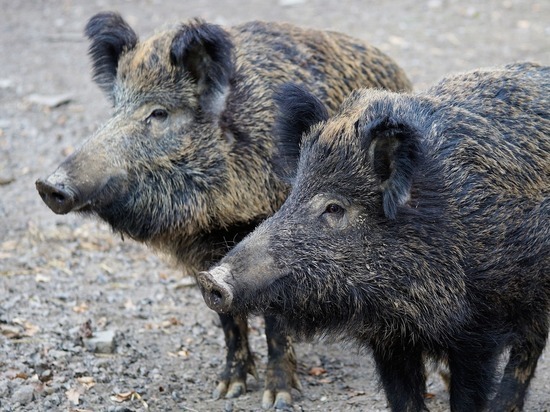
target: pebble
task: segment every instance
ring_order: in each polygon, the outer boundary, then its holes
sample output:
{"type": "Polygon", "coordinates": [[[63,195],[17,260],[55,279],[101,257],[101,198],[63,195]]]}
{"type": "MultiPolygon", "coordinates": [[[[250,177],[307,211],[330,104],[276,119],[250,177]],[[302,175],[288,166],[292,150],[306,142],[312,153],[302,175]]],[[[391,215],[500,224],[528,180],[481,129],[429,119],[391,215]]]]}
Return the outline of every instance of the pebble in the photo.
{"type": "Polygon", "coordinates": [[[68,103],[72,100],[72,96],[70,94],[48,95],[32,94],[27,97],[29,102],[36,104],[45,106],[50,108],[54,108],[68,103]]]}
{"type": "Polygon", "coordinates": [[[224,407],[223,411],[226,412],[233,412],[234,408],[234,402],[231,400],[227,400],[224,405],[224,407]]]}
{"type": "Polygon", "coordinates": [[[27,385],[23,385],[16,389],[12,396],[12,401],[21,405],[25,405],[33,401],[34,397],[34,390],[33,386],[27,385]]]}
{"type": "Polygon", "coordinates": [[[115,330],[108,330],[106,331],[95,332],[93,337],[84,340],[85,345],[88,350],[92,352],[98,353],[109,354],[113,353],[115,348],[115,330]]]}
{"type": "Polygon", "coordinates": [[[287,7],[291,6],[300,5],[306,3],[306,0],[279,0],[279,5],[282,7],[287,7]]]}
{"type": "Polygon", "coordinates": [[[51,380],[53,378],[53,374],[52,370],[48,369],[43,371],[42,371],[39,377],[39,380],[43,382],[47,382],[51,380]]]}
{"type": "Polygon", "coordinates": [[[46,407],[56,407],[61,404],[61,400],[58,394],[53,394],[49,396],[48,397],[44,403],[46,407]]]}
{"type": "Polygon", "coordinates": [[[9,383],[7,380],[3,380],[1,381],[0,382],[0,399],[6,399],[8,396],[10,391],[9,387],[9,383]]]}

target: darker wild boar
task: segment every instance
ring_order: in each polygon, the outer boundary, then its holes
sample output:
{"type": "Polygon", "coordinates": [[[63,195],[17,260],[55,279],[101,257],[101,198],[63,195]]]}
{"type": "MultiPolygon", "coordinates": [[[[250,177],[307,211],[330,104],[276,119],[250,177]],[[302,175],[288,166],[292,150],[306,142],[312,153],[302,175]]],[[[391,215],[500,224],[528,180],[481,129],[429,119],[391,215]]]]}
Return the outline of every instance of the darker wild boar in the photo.
{"type": "MultiPolygon", "coordinates": [[[[191,275],[211,266],[261,221],[275,212],[286,197],[290,186],[273,174],[273,160],[277,144],[272,136],[275,107],[272,99],[273,89],[285,82],[298,82],[321,97],[332,112],[351,90],[360,86],[404,90],[410,89],[410,83],[401,69],[378,49],[338,33],[302,29],[286,24],[253,22],[226,29],[198,20],[162,31],[142,41],[118,14],[100,13],[92,18],[86,27],[95,80],[113,103],[113,116],[50,176],[37,181],[36,186],[45,203],[56,213],[77,212],[102,219],[110,224],[115,231],[171,253],[191,275]]],[[[227,361],[214,396],[238,396],[245,391],[247,373],[255,373],[253,358],[248,345],[246,320],[222,314],[221,320],[228,348],[227,361]]],[[[269,362],[263,406],[284,406],[290,402],[290,389],[298,386],[295,360],[290,340],[273,327],[273,318],[266,318],[269,353],[269,362]]]]}
{"type": "Polygon", "coordinates": [[[287,145],[304,135],[292,190],[282,207],[236,247],[217,266],[197,276],[209,307],[224,313],[240,314],[256,311],[280,315],[286,325],[305,337],[320,333],[351,338],[371,349],[392,411],[424,411],[425,359],[446,362],[450,371],[450,402],[452,411],[521,411],[526,392],[548,335],[550,303],[550,68],[527,63],[489,70],[479,70],[446,78],[427,92],[414,95],[368,90],[354,91],[333,118],[328,119],[320,101],[296,86],[285,86],[278,97],[282,109],[278,129],[287,145]],[[509,356],[500,384],[495,377],[499,357],[509,348],[509,356]],[[309,125],[294,119],[311,119],[309,125]]]}

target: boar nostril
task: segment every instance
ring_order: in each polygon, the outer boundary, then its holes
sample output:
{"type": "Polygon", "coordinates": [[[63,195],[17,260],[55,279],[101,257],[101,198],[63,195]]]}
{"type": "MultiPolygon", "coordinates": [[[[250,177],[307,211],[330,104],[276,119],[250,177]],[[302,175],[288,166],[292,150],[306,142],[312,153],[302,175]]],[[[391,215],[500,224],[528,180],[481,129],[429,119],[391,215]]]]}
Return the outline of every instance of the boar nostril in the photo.
{"type": "Polygon", "coordinates": [[[60,203],[65,201],[66,197],[63,193],[57,192],[53,192],[50,194],[52,198],[56,201],[60,203]]]}
{"type": "Polygon", "coordinates": [[[213,290],[209,293],[211,293],[211,298],[212,302],[216,304],[218,307],[223,301],[223,297],[222,293],[218,290],[213,290]]]}

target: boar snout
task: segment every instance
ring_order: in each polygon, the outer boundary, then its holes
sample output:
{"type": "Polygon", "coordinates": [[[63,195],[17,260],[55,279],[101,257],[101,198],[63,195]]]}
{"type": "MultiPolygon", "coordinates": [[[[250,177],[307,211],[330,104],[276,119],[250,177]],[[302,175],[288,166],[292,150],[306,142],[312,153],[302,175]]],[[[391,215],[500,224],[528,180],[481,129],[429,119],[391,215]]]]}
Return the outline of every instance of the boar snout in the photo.
{"type": "Polygon", "coordinates": [[[210,308],[220,313],[226,313],[230,311],[233,300],[233,294],[232,287],[225,280],[231,276],[230,270],[224,266],[218,266],[209,271],[198,272],[197,278],[204,300],[210,308]]]}
{"type": "Polygon", "coordinates": [[[74,210],[79,203],[77,190],[61,180],[57,174],[54,174],[45,179],[38,179],[35,184],[38,191],[42,199],[53,212],[57,214],[66,214],[74,210]]]}

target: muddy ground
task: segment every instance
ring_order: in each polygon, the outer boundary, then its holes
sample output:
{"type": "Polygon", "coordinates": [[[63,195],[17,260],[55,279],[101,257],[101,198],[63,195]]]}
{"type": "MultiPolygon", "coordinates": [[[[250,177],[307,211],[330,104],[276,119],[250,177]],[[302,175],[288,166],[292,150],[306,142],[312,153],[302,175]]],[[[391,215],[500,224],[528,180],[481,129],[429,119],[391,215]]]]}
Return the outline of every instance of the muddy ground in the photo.
{"type": "MultiPolygon", "coordinates": [[[[251,343],[257,356],[259,382],[250,377],[248,392],[236,400],[211,400],[211,394],[224,361],[224,341],[214,313],[206,307],[197,288],[164,258],[136,243],[113,235],[104,224],[74,216],[56,216],[42,203],[34,188],[35,179],[46,175],[110,115],[108,103],[91,80],[83,28],[88,18],[102,9],[119,10],[141,35],[149,34],[160,25],[197,16],[226,25],[254,19],[283,20],[314,27],[341,31],[366,39],[395,58],[405,69],[418,89],[426,87],[447,73],[521,60],[533,60],[550,65],[550,2],[543,0],[445,0],[343,1],[282,0],[264,1],[228,0],[162,1],[86,0],[0,1],[0,411],[251,411],[260,409],[266,353],[262,320],[255,318],[251,320],[251,343]],[[101,338],[97,345],[84,337],[91,333],[101,338]]],[[[349,344],[312,342],[296,345],[303,393],[294,393],[294,411],[387,411],[384,395],[378,390],[371,357],[349,344]]],[[[550,411],[550,356],[547,350],[540,362],[525,411],[550,411]]],[[[448,396],[437,374],[430,377],[428,405],[432,411],[448,410],[448,396]]]]}

